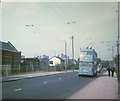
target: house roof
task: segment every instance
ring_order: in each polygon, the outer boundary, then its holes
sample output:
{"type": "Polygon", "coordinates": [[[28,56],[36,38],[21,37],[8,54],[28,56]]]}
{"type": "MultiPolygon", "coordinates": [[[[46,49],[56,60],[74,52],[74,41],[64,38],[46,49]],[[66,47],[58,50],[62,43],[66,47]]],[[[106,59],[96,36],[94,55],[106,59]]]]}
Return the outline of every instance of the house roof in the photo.
{"type": "Polygon", "coordinates": [[[18,52],[18,50],[8,41],[7,43],[5,42],[0,41],[0,49],[10,51],[14,52],[18,52]]]}
{"type": "Polygon", "coordinates": [[[32,62],[37,61],[41,61],[37,58],[25,58],[20,60],[27,61],[34,61],[32,62]]]}
{"type": "Polygon", "coordinates": [[[49,59],[49,60],[55,57],[61,60],[62,61],[64,61],[62,58],[57,56],[54,56],[49,59]]]}

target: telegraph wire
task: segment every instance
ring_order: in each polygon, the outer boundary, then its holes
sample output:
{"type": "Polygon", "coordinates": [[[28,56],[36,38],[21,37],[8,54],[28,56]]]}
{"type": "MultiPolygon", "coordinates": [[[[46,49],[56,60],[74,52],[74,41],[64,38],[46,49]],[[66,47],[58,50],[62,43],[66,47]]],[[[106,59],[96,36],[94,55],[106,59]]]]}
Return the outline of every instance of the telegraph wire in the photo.
{"type": "MultiPolygon", "coordinates": [[[[29,31],[31,33],[31,29],[33,34],[39,34],[39,31],[41,31],[40,27],[34,24],[30,24],[26,22],[26,23],[20,17],[16,17],[16,16],[10,14],[10,13],[8,13],[9,12],[4,10],[3,13],[7,17],[11,18],[12,22],[16,24],[20,24],[22,27],[26,28],[27,31],[29,31]],[[28,30],[27,29],[28,29],[28,30]]],[[[49,36],[49,37],[51,37],[52,40],[55,37],[49,36]]],[[[47,36],[47,35],[45,35],[45,33],[44,33],[44,36],[47,36]]],[[[56,40],[58,40],[56,39],[56,40]]]]}
{"type": "Polygon", "coordinates": [[[67,22],[67,20],[62,16],[60,15],[62,14],[60,14],[54,9],[49,5],[51,4],[45,3],[51,10],[53,13],[54,11],[54,15],[55,13],[60,19],[61,17],[61,21],[62,19],[66,24],[67,22]]]}
{"type": "MultiPolygon", "coordinates": [[[[78,29],[77,30],[78,26],[76,24],[80,23],[79,22],[75,20],[69,15],[68,15],[62,7],[56,2],[54,2],[57,7],[58,8],[62,11],[64,16],[69,19],[67,20],[66,24],[70,25],[74,25],[72,27],[76,32],[80,33],[78,29]],[[75,26],[76,26],[76,27],[75,28],[75,26]]],[[[79,34],[78,33],[78,35],[79,35],[79,34]]]]}
{"type": "Polygon", "coordinates": [[[22,21],[23,20],[17,17],[12,15],[13,14],[8,13],[8,11],[2,10],[3,11],[2,15],[3,14],[8,17],[13,19],[14,20],[15,20],[22,24],[22,25],[26,25],[26,23],[22,21]]]}
{"type": "MultiPolygon", "coordinates": [[[[8,11],[3,10],[3,14],[2,12],[3,16],[4,16],[5,16],[11,19],[13,23],[18,25],[18,24],[25,28],[25,27],[29,28],[28,27],[34,28],[34,24],[30,24],[26,22],[26,23],[20,18],[13,15],[9,13],[8,12],[8,11]]],[[[33,28],[32,30],[34,30],[33,28]]],[[[30,30],[29,32],[31,32],[30,30]]],[[[3,17],[3,18],[4,18],[5,17],[3,17]]],[[[33,32],[34,34],[34,31],[33,32]]]]}
{"type": "Polygon", "coordinates": [[[10,21],[11,20],[14,24],[25,25],[19,21],[19,20],[12,16],[9,15],[11,14],[6,13],[2,13],[3,15],[2,19],[3,18],[4,20],[4,16],[8,17],[10,21]]]}

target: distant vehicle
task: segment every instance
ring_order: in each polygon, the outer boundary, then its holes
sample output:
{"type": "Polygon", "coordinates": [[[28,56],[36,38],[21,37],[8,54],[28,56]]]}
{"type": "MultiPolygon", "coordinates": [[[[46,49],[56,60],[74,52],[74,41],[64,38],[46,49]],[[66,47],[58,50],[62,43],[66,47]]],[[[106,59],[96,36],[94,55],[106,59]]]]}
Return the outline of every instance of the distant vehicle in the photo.
{"type": "Polygon", "coordinates": [[[100,73],[101,71],[101,69],[99,68],[97,68],[97,72],[100,73]]]}
{"type": "Polygon", "coordinates": [[[97,67],[97,72],[100,73],[102,69],[102,66],[99,64],[97,67]]]}
{"type": "Polygon", "coordinates": [[[85,49],[80,49],[79,65],[79,71],[78,76],[85,75],[96,76],[97,74],[97,64],[96,66],[97,61],[96,63],[97,58],[97,54],[95,50],[91,48],[83,48],[85,49]]]}

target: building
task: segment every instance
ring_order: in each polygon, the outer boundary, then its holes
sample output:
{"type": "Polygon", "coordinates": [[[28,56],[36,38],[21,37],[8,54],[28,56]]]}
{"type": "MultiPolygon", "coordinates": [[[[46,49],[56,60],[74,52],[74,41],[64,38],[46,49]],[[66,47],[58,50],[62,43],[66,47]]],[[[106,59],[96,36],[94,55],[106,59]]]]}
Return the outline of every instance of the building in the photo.
{"type": "Polygon", "coordinates": [[[43,68],[49,67],[49,56],[45,55],[41,55],[43,56],[37,56],[37,57],[40,61],[40,67],[43,68]]]}
{"type": "Polygon", "coordinates": [[[57,56],[55,56],[49,59],[49,65],[51,69],[51,67],[55,67],[54,70],[57,71],[55,70],[60,71],[65,69],[65,60],[64,60],[61,58],[57,56]]]}
{"type": "Polygon", "coordinates": [[[40,61],[40,67],[42,68],[45,67],[43,68],[49,67],[49,59],[47,58],[41,58],[40,61]]]}
{"type": "Polygon", "coordinates": [[[21,72],[29,72],[36,71],[40,70],[40,60],[39,59],[35,57],[36,58],[22,58],[21,61],[21,72]]]}
{"type": "Polygon", "coordinates": [[[49,59],[49,66],[57,66],[63,64],[64,64],[64,60],[62,58],[55,56],[49,59]]]}
{"type": "Polygon", "coordinates": [[[0,41],[0,54],[1,62],[0,60],[1,66],[0,66],[2,69],[2,75],[5,76],[3,75],[8,75],[20,72],[20,64],[21,56],[21,52],[16,49],[11,43],[11,42],[8,41],[7,43],[5,42],[0,41]]]}

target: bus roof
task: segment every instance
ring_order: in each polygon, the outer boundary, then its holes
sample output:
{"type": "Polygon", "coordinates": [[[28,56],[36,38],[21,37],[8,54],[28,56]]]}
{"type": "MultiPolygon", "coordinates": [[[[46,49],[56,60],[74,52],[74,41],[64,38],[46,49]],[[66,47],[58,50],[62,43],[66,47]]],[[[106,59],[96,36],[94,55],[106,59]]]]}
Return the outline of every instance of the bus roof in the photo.
{"type": "Polygon", "coordinates": [[[90,48],[80,48],[80,51],[83,52],[90,51],[88,52],[92,51],[91,52],[93,51],[94,55],[95,53],[97,57],[97,53],[94,49],[90,48]]]}
{"type": "Polygon", "coordinates": [[[96,51],[94,49],[90,48],[80,48],[80,51],[96,51]]]}

